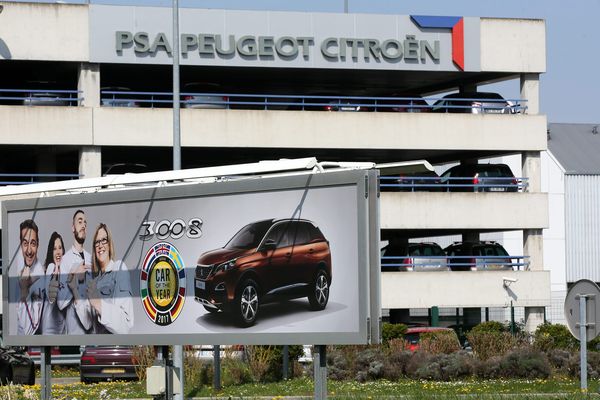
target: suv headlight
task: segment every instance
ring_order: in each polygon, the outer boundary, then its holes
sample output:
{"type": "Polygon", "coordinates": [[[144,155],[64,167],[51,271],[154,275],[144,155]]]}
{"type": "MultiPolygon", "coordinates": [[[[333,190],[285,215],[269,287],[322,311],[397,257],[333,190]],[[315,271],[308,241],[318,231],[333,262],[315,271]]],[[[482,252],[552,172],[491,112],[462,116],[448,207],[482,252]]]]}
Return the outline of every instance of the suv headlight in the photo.
{"type": "Polygon", "coordinates": [[[237,258],[225,262],[218,265],[217,265],[214,271],[214,275],[220,272],[225,272],[235,267],[235,265],[237,258]]]}

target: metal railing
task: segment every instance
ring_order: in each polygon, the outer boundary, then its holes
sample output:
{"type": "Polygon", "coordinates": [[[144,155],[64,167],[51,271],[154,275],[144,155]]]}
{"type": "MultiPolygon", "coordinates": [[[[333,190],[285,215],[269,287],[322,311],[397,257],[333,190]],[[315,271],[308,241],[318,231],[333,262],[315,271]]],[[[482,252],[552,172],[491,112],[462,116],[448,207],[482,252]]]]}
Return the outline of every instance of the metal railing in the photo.
{"type": "Polygon", "coordinates": [[[79,96],[82,91],[75,90],[41,89],[0,89],[0,102],[13,102],[17,104],[28,105],[32,106],[37,105],[76,106],[84,98],[79,96]]]}
{"type": "Polygon", "coordinates": [[[78,179],[83,175],[77,174],[62,174],[40,173],[36,174],[22,173],[0,173],[0,185],[4,186],[9,185],[21,185],[45,182],[49,180],[53,181],[70,180],[78,179]]]}
{"type": "MultiPolygon", "coordinates": [[[[442,98],[400,97],[376,97],[354,96],[318,95],[283,95],[259,93],[255,94],[204,92],[181,92],[181,104],[184,108],[192,105],[226,109],[235,108],[265,109],[263,110],[286,108],[292,110],[313,110],[318,109],[336,111],[346,108],[350,111],[376,111],[409,112],[433,111],[434,106],[428,103],[437,101],[442,98]]],[[[101,90],[101,99],[105,106],[113,106],[115,101],[136,103],[132,106],[164,107],[172,104],[172,92],[119,91],[111,90],[101,90]]],[[[504,101],[496,99],[477,99],[487,104],[481,108],[488,109],[496,108],[501,109],[508,107],[516,112],[524,112],[527,107],[520,104],[528,101],[521,99],[512,99],[504,101]],[[495,102],[504,105],[494,106],[488,105],[495,102]],[[507,107],[506,102],[512,103],[507,107]]],[[[472,105],[451,105],[443,107],[471,109],[472,105]]]]}
{"type": "Polygon", "coordinates": [[[482,177],[478,178],[481,182],[477,183],[473,183],[474,177],[449,177],[413,176],[380,176],[380,189],[392,191],[443,191],[447,192],[456,191],[466,191],[483,192],[506,191],[527,191],[529,183],[529,179],[524,177],[482,177]],[[506,182],[513,180],[515,182],[508,183],[506,182]]]}
{"type": "Polygon", "coordinates": [[[442,264],[446,264],[449,270],[451,270],[456,267],[461,267],[469,270],[481,268],[485,270],[485,267],[490,265],[504,267],[517,271],[529,269],[529,256],[517,256],[513,255],[501,256],[478,256],[381,256],[381,271],[398,271],[399,268],[413,268],[417,266],[421,267],[438,267],[442,264]],[[439,260],[444,262],[435,262],[435,260],[439,260]]]}

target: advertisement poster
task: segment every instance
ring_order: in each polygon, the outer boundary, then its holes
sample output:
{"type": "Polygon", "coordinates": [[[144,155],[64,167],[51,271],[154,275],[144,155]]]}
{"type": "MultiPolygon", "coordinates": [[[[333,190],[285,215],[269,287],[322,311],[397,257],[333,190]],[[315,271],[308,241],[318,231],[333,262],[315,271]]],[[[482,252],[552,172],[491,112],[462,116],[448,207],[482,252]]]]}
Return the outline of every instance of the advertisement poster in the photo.
{"type": "Polygon", "coordinates": [[[259,342],[284,334],[301,344],[302,334],[359,334],[364,313],[360,296],[365,290],[360,280],[359,196],[355,184],[190,196],[167,195],[149,200],[145,189],[121,202],[119,192],[70,196],[69,205],[9,210],[4,221],[5,254],[10,262],[4,270],[8,300],[4,302],[5,334],[8,342],[89,344],[104,343],[192,343],[203,338],[202,343],[259,342]]]}

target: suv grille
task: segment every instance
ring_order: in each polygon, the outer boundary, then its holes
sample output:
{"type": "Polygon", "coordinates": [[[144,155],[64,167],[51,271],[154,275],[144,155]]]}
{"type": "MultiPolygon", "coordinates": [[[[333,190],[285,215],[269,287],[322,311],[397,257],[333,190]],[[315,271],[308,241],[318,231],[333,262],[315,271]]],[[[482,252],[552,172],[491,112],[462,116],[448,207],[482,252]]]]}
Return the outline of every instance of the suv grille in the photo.
{"type": "Polygon", "coordinates": [[[213,269],[213,265],[197,265],[196,270],[196,278],[200,279],[205,280],[208,278],[211,273],[213,269]]]}

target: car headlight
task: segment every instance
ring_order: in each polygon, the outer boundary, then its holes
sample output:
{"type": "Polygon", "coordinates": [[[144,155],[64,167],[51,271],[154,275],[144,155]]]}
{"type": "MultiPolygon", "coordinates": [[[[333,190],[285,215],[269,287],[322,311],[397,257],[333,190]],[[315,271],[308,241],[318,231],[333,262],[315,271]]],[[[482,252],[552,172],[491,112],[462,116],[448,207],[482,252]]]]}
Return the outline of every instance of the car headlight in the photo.
{"type": "Polygon", "coordinates": [[[235,267],[236,262],[237,258],[236,258],[220,264],[215,268],[214,273],[225,272],[235,267]]]}

